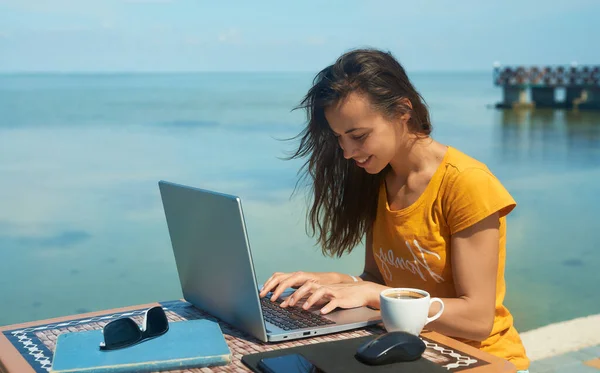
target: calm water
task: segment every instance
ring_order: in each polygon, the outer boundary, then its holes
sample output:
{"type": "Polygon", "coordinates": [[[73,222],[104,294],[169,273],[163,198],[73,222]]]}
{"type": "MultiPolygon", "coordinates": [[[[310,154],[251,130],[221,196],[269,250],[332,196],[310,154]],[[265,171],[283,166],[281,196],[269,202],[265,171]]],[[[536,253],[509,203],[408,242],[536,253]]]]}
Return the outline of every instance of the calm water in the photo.
{"type": "MultiPolygon", "coordinates": [[[[304,119],[302,111],[290,112],[309,86],[312,74],[211,74],[175,75],[0,75],[0,325],[120,306],[179,298],[181,293],[156,181],[164,179],[239,195],[243,200],[258,278],[262,283],[274,270],[333,270],[360,274],[364,252],[360,250],[340,260],[324,258],[304,231],[304,200],[302,195],[290,199],[300,162],[280,160],[295,144],[281,140],[299,132],[304,119]]],[[[508,289],[507,301],[519,329],[526,330],[553,322],[600,312],[600,298],[597,294],[600,253],[598,245],[600,198],[600,114],[542,110],[527,112],[499,111],[488,106],[500,100],[501,91],[492,86],[490,73],[457,74],[416,74],[411,77],[431,107],[435,138],[486,162],[518,201],[518,207],[509,217],[507,273],[508,289]]]]}

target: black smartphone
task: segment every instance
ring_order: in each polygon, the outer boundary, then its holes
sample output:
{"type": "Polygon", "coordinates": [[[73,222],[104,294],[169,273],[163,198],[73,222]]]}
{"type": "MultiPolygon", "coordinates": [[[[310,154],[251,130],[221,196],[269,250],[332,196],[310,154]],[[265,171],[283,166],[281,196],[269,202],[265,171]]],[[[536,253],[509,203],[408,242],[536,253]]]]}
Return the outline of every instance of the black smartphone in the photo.
{"type": "Polygon", "coordinates": [[[259,361],[258,368],[265,373],[326,373],[300,354],[289,354],[281,356],[269,358],[264,358],[259,361]]]}

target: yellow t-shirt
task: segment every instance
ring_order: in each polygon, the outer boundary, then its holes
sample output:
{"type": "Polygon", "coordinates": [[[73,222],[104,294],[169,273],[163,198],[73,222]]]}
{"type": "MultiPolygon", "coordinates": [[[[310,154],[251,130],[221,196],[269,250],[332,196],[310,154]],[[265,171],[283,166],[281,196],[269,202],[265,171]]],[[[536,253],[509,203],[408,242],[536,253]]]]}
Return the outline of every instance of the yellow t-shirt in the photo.
{"type": "Polygon", "coordinates": [[[506,247],[506,216],[517,204],[486,165],[449,146],[442,162],[422,194],[412,205],[400,210],[390,211],[384,182],[379,193],[377,215],[373,227],[373,253],[378,267],[388,287],[410,287],[422,289],[430,293],[432,297],[456,298],[451,262],[451,235],[478,222],[495,212],[500,212],[500,235],[494,324],[490,336],[482,342],[461,340],[467,344],[510,361],[520,370],[528,369],[529,361],[519,335],[513,325],[513,317],[503,303],[506,289],[504,276],[506,247]]]}

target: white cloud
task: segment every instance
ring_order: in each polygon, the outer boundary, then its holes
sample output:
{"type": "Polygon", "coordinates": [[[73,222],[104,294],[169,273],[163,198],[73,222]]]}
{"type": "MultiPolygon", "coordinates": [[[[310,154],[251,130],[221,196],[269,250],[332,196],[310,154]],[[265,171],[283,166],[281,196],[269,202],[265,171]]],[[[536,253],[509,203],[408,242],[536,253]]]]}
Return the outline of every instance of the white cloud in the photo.
{"type": "Polygon", "coordinates": [[[103,29],[109,30],[114,28],[114,22],[110,20],[104,20],[100,22],[100,27],[103,29]]]}
{"type": "Polygon", "coordinates": [[[230,29],[224,32],[220,33],[218,37],[218,41],[221,43],[232,44],[239,44],[242,40],[240,32],[235,28],[230,28],[230,29]]]}

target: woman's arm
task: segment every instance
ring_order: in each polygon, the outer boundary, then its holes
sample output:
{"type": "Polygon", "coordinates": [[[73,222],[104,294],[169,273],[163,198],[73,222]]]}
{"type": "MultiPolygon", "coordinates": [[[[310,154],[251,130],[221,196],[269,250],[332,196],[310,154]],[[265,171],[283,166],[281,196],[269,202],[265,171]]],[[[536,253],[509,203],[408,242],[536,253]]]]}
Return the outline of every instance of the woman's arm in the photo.
{"type": "Polygon", "coordinates": [[[359,277],[364,281],[368,281],[373,282],[379,284],[384,284],[383,278],[376,264],[373,254],[373,245],[372,234],[370,230],[366,233],[365,254],[365,264],[363,273],[359,277]]]}
{"type": "MultiPolygon", "coordinates": [[[[442,298],[445,306],[443,314],[437,320],[428,324],[427,328],[445,335],[479,341],[486,339],[492,330],[495,312],[496,282],[498,266],[499,244],[499,214],[495,213],[475,224],[453,235],[451,241],[453,274],[456,291],[456,298],[442,298]]],[[[312,283],[305,284],[298,292],[301,297],[312,293],[302,307],[307,308],[319,301],[323,301],[327,304],[322,309],[323,313],[331,312],[335,307],[348,308],[366,305],[375,308],[380,308],[379,293],[386,288],[373,258],[371,247],[367,246],[365,270],[359,283],[342,283],[324,286],[312,283]]],[[[441,306],[435,302],[430,309],[429,316],[435,315],[441,306]]],[[[296,299],[289,305],[295,305],[296,299]]],[[[372,241],[368,238],[367,245],[372,241]]]]}
{"type": "MultiPolygon", "coordinates": [[[[475,224],[451,236],[451,250],[453,275],[457,298],[442,298],[446,308],[439,319],[427,325],[427,328],[445,335],[479,341],[486,339],[490,334],[493,326],[495,311],[496,285],[499,255],[499,214],[495,213],[475,224]]],[[[434,315],[440,308],[439,303],[434,303],[430,310],[430,316],[434,315]]]]}

